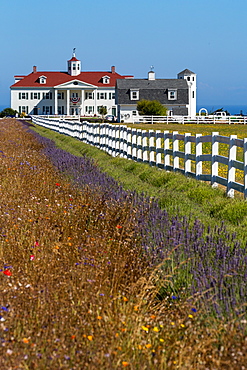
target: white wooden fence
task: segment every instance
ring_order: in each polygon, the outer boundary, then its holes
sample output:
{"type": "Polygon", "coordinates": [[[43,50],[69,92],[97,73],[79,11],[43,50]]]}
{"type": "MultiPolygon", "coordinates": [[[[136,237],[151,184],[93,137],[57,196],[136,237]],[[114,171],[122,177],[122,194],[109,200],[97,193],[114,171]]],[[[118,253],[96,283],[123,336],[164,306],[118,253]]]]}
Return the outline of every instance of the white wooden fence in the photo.
{"type": "Polygon", "coordinates": [[[107,123],[101,123],[103,124],[74,121],[70,121],[33,116],[32,121],[34,123],[70,136],[77,138],[106,152],[114,157],[118,156],[124,158],[146,163],[168,171],[177,171],[200,180],[210,182],[214,187],[220,184],[226,187],[228,197],[234,197],[234,190],[243,193],[245,198],[247,197],[247,139],[238,139],[236,135],[231,135],[230,137],[220,136],[216,131],[210,135],[205,135],[197,134],[193,136],[189,133],[181,134],[174,132],[156,130],[144,130],[132,128],[122,125],[114,125],[107,123]],[[227,144],[228,148],[228,156],[219,155],[219,144],[227,144]],[[226,177],[220,176],[219,164],[225,165],[226,169],[226,177]],[[203,154],[203,144],[210,143],[210,154],[203,154]],[[210,170],[203,174],[203,162],[210,162],[210,170]],[[236,181],[236,169],[241,172],[243,181],[241,183],[236,181]],[[237,147],[242,153],[242,161],[237,160],[237,147]]]}
{"type": "Polygon", "coordinates": [[[133,119],[133,123],[147,123],[151,124],[160,123],[164,123],[169,124],[169,123],[192,124],[247,124],[247,116],[226,116],[222,117],[214,115],[211,115],[207,116],[197,116],[193,117],[185,116],[141,116],[134,118],[133,119]]]}

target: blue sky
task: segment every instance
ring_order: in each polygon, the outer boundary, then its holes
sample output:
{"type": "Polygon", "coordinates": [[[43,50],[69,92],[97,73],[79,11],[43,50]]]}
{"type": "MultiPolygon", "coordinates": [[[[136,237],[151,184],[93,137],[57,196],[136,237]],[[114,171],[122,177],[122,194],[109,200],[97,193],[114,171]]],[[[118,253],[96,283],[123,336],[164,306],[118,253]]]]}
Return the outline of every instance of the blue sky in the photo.
{"type": "Polygon", "coordinates": [[[67,69],[67,60],[72,56],[72,49],[76,46],[76,57],[81,60],[83,71],[109,70],[112,65],[116,65],[116,71],[121,74],[132,74],[137,78],[145,78],[152,64],[157,78],[175,78],[179,72],[186,68],[191,70],[197,74],[197,98],[198,106],[209,105],[220,106],[232,104],[247,105],[247,74],[245,70],[247,63],[246,37],[247,33],[247,0],[171,0],[86,0],[44,0],[40,1],[28,0],[2,0],[0,5],[1,17],[0,27],[1,43],[0,74],[0,106],[10,106],[9,86],[14,82],[14,75],[31,73],[33,64],[41,71],[62,71],[67,69]]]}

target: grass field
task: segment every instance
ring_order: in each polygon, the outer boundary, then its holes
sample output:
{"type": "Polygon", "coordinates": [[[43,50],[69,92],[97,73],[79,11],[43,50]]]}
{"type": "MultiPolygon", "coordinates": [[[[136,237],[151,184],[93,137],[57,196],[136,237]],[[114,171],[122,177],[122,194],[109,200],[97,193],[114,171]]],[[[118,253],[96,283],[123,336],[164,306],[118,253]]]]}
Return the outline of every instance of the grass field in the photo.
{"type": "MultiPolygon", "coordinates": [[[[245,369],[247,361],[244,304],[237,317],[232,310],[222,316],[214,315],[207,310],[207,298],[200,304],[200,299],[208,294],[206,290],[190,297],[181,284],[179,292],[174,292],[173,288],[180,270],[185,274],[191,274],[187,267],[186,247],[194,245],[196,254],[206,252],[198,258],[201,263],[210,251],[205,246],[219,246],[226,250],[227,244],[232,245],[225,260],[215,255],[212,261],[223,261],[225,265],[217,266],[223,271],[228,262],[237,261],[238,246],[230,240],[224,245],[223,234],[228,237],[222,226],[216,227],[225,218],[228,229],[236,230],[243,241],[245,225],[245,201],[226,199],[221,191],[185,178],[177,174],[167,174],[144,165],[113,158],[74,139],[38,127],[34,129],[56,140],[57,145],[76,154],[94,157],[96,165],[84,157],[78,158],[57,149],[48,141],[34,137],[27,127],[14,120],[0,121],[0,172],[1,180],[0,221],[1,299],[0,325],[1,330],[0,357],[1,369],[151,369],[245,369]],[[144,253],[144,246],[158,244],[161,220],[168,234],[162,248],[164,256],[161,264],[151,264],[148,250],[144,253]],[[204,232],[199,222],[189,228],[197,216],[208,225],[214,225],[215,231],[207,231],[207,240],[202,243],[204,232]],[[100,172],[101,167],[124,184],[125,190],[100,172]],[[161,212],[155,202],[154,196],[159,197],[161,205],[169,210],[169,216],[161,212]],[[243,208],[241,219],[234,214],[236,207],[243,208]],[[220,210],[212,214],[212,208],[217,204],[220,210]],[[134,195],[135,190],[146,195],[142,196],[134,195]],[[188,222],[179,216],[187,215],[188,222]],[[126,193],[128,187],[132,192],[126,193]],[[212,205],[208,204],[213,197],[212,205]],[[195,186],[198,191],[193,193],[195,186]]],[[[240,274],[246,266],[238,267],[238,277],[229,271],[222,281],[233,290],[232,279],[241,287],[240,274]]],[[[221,297],[232,296],[223,285],[218,286],[221,297]]],[[[193,258],[193,268],[198,269],[197,261],[193,258]]],[[[199,275],[204,276],[204,270],[198,270],[199,275]]]]}

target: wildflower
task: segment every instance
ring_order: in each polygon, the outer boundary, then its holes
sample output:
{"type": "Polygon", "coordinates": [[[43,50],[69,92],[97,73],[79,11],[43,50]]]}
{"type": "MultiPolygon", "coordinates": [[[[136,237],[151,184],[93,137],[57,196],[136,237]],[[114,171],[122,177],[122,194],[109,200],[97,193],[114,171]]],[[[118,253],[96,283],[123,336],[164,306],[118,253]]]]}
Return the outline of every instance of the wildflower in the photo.
{"type": "Polygon", "coordinates": [[[138,306],[134,306],[134,311],[138,311],[138,306]]]}
{"type": "Polygon", "coordinates": [[[176,298],[177,300],[177,296],[173,295],[172,296],[171,298],[175,300],[176,298]]]}
{"type": "Polygon", "coordinates": [[[60,183],[57,183],[54,185],[59,186],[60,186],[60,183]]]}
{"type": "Polygon", "coordinates": [[[124,226],[119,225],[117,225],[116,228],[120,229],[124,226]]]}
{"type": "Polygon", "coordinates": [[[164,340],[165,339],[161,338],[159,339],[162,344],[164,341],[164,340]]]}
{"type": "Polygon", "coordinates": [[[122,365],[125,367],[129,366],[129,363],[125,361],[124,362],[123,360],[122,365]]]}
{"type": "Polygon", "coordinates": [[[126,303],[128,300],[128,298],[124,297],[123,298],[123,299],[126,303]]]}
{"type": "Polygon", "coordinates": [[[142,326],[142,329],[147,332],[150,330],[145,326],[142,326]]]}
{"type": "Polygon", "coordinates": [[[193,312],[197,312],[197,309],[196,308],[192,308],[191,311],[193,312]]]}
{"type": "Polygon", "coordinates": [[[189,314],[188,316],[189,318],[193,318],[193,315],[189,314]]]}
{"type": "Polygon", "coordinates": [[[174,322],[170,322],[172,323],[170,324],[174,326],[176,324],[174,322]]]}
{"type": "Polygon", "coordinates": [[[184,328],[186,326],[183,324],[181,324],[181,327],[184,328]]]}
{"type": "Polygon", "coordinates": [[[100,320],[102,319],[102,316],[97,316],[97,319],[100,320]]]}
{"type": "Polygon", "coordinates": [[[157,317],[155,315],[151,315],[150,317],[151,319],[155,319],[157,317]]]}
{"type": "Polygon", "coordinates": [[[148,348],[151,348],[153,346],[149,343],[145,345],[147,349],[148,348]]]}
{"type": "Polygon", "coordinates": [[[7,269],[4,271],[2,272],[7,276],[11,276],[12,274],[13,273],[9,270],[7,269]]]}
{"type": "Polygon", "coordinates": [[[153,330],[153,331],[158,332],[159,332],[159,328],[158,327],[154,327],[153,330]]]}
{"type": "Polygon", "coordinates": [[[76,336],[75,335],[71,335],[71,339],[74,340],[76,336]]]}
{"type": "Polygon", "coordinates": [[[93,336],[91,335],[90,335],[87,337],[89,341],[92,341],[93,340],[93,336]]]}
{"type": "Polygon", "coordinates": [[[1,306],[1,309],[7,312],[9,311],[7,307],[3,306],[1,306]]]}
{"type": "Polygon", "coordinates": [[[25,344],[29,343],[29,339],[27,338],[23,338],[22,342],[23,340],[23,343],[27,343],[25,344]]]}
{"type": "Polygon", "coordinates": [[[32,262],[35,258],[35,256],[34,255],[30,255],[30,259],[32,262]]]}

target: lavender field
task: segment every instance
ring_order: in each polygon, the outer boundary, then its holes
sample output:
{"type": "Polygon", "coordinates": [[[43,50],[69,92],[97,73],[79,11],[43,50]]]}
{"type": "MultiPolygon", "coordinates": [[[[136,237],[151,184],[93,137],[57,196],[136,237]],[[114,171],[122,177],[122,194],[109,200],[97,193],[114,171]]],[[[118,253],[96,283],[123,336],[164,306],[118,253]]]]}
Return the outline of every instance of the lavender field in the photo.
{"type": "Polygon", "coordinates": [[[123,369],[245,369],[247,343],[245,339],[246,313],[246,288],[247,258],[246,249],[237,239],[235,235],[229,234],[223,224],[207,228],[198,220],[192,221],[184,217],[171,217],[166,211],[161,209],[155,199],[125,190],[113,179],[100,171],[97,165],[88,157],[76,157],[56,147],[52,141],[36,134],[26,125],[14,120],[1,120],[0,125],[0,155],[1,185],[0,218],[1,300],[0,304],[1,338],[0,357],[1,369],[123,369]]]}

